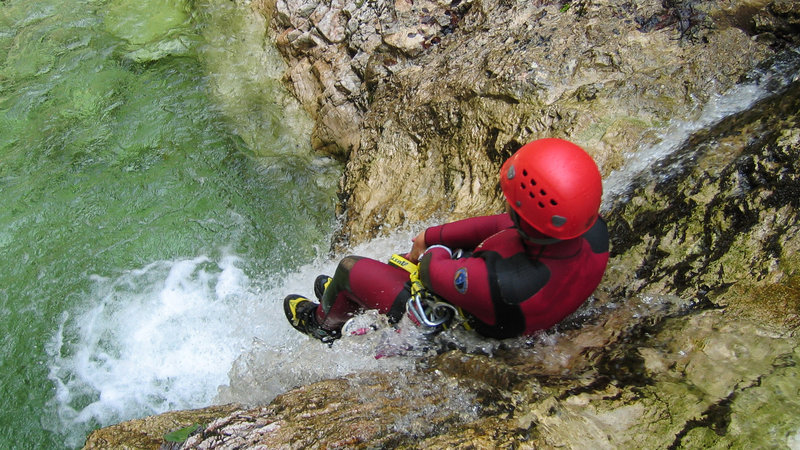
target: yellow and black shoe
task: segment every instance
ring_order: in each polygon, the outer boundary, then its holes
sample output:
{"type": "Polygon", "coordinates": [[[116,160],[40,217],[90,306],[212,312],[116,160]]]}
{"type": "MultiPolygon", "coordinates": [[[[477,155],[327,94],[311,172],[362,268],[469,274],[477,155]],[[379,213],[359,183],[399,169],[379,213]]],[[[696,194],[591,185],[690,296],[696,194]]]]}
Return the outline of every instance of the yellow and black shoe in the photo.
{"type": "Polygon", "coordinates": [[[330,284],[332,280],[331,276],[324,275],[320,275],[315,279],[314,286],[314,293],[317,299],[321,301],[323,295],[326,289],[330,284]]]}
{"type": "Polygon", "coordinates": [[[319,305],[302,296],[293,294],[287,296],[284,300],[284,311],[287,318],[291,325],[297,330],[312,337],[320,340],[325,343],[330,343],[342,336],[340,332],[335,330],[326,330],[319,325],[316,319],[316,310],[319,305]]]}

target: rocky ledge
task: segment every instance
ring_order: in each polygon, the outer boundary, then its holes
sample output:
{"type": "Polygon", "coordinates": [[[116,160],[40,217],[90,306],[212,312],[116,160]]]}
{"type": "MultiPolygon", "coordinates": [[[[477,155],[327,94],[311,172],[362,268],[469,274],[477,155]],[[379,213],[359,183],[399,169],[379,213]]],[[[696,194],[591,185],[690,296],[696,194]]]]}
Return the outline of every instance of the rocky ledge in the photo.
{"type": "Polygon", "coordinates": [[[691,135],[668,158],[650,164],[603,205],[612,233],[612,259],[603,283],[587,306],[559,326],[531,338],[497,343],[489,354],[452,349],[419,360],[414,370],[359,374],[321,382],[282,394],[269,404],[176,412],[97,430],[87,439],[86,448],[519,447],[621,448],[744,447],[752,443],[771,448],[796,448],[800,443],[800,340],[799,203],[800,195],[800,80],[792,79],[798,65],[795,40],[800,16],[797,2],[579,1],[566,3],[497,1],[293,2],[260,5],[273,19],[279,45],[289,61],[287,80],[317,122],[314,146],[348,161],[341,192],[350,240],[360,240],[405,221],[426,219],[443,210],[442,219],[495,211],[501,206],[494,177],[501,161],[522,142],[548,134],[573,139],[592,152],[607,175],[637,159],[637,150],[659,140],[667,121],[695,119],[708,100],[753,75],[756,68],[780,59],[790,67],[788,80],[764,99],[691,135]],[[165,433],[193,425],[181,442],[165,442],[165,433]]]}

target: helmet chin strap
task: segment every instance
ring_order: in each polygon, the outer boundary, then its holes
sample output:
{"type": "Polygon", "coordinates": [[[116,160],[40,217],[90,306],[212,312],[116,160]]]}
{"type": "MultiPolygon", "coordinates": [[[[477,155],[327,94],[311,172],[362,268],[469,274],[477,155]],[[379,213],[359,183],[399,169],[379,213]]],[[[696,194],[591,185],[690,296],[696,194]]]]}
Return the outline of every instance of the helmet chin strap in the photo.
{"type": "Polygon", "coordinates": [[[518,232],[524,241],[539,245],[549,245],[561,242],[560,239],[550,237],[539,232],[535,231],[539,236],[534,237],[524,231],[521,225],[521,220],[519,216],[512,208],[508,208],[508,212],[518,232]]]}

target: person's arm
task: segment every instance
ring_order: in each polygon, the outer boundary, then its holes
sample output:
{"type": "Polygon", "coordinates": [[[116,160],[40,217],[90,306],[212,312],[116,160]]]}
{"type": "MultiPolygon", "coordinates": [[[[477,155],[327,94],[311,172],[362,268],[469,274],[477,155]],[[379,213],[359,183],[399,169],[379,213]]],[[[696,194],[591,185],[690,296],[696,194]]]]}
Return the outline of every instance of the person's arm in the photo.
{"type": "Polygon", "coordinates": [[[453,249],[457,249],[472,250],[478,245],[486,239],[499,231],[514,226],[512,221],[507,213],[497,215],[483,216],[465,219],[428,228],[425,232],[425,242],[427,246],[436,245],[443,245],[453,249]]]}
{"type": "Polygon", "coordinates": [[[514,225],[507,213],[497,215],[474,217],[428,228],[413,238],[412,248],[406,258],[416,263],[427,247],[434,245],[443,245],[453,249],[472,250],[487,238],[499,231],[514,225]]]}

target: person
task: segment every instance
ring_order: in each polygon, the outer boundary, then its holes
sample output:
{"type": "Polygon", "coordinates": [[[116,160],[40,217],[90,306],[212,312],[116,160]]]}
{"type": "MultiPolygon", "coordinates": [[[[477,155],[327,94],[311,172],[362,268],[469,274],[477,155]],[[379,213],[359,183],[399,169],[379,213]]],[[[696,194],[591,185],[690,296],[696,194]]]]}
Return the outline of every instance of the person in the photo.
{"type": "MultiPolygon", "coordinates": [[[[507,203],[506,213],[470,218],[428,228],[414,238],[412,248],[405,258],[418,266],[418,277],[424,288],[464,312],[468,324],[483,336],[501,339],[529,334],[553,326],[576,310],[593,292],[601,281],[609,256],[609,239],[607,225],[599,215],[603,181],[594,160],[579,145],[560,139],[546,138],[528,142],[503,163],[500,173],[500,186],[507,203]]],[[[398,266],[359,256],[347,256],[341,260],[332,278],[322,275],[315,280],[314,291],[319,304],[295,293],[283,299],[286,317],[294,328],[324,342],[331,342],[340,337],[343,324],[361,310],[376,309],[395,323],[403,317],[412,290],[408,271],[398,266]]]]}

